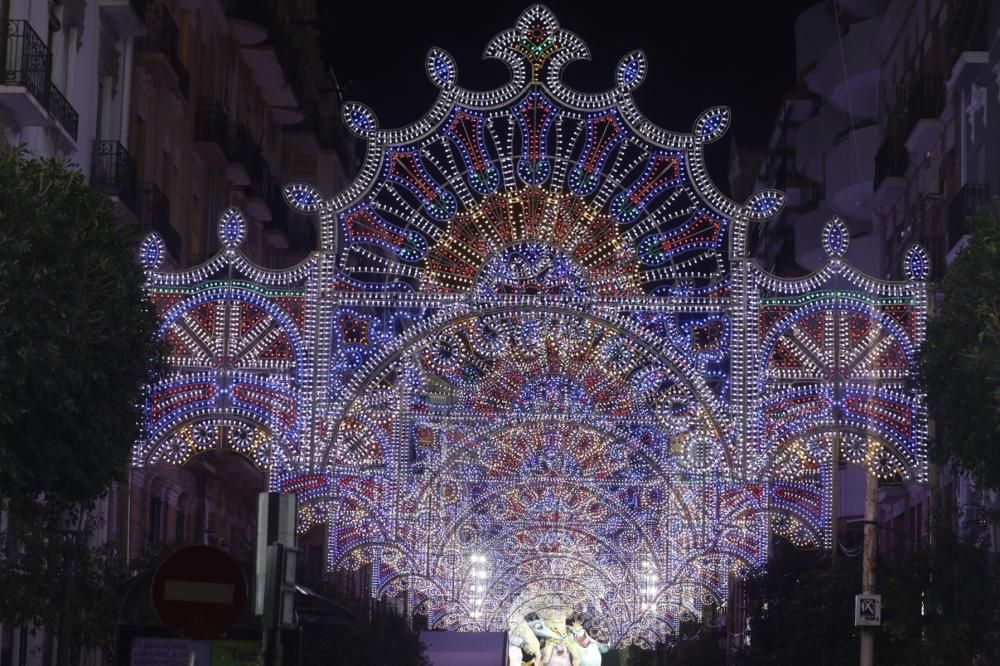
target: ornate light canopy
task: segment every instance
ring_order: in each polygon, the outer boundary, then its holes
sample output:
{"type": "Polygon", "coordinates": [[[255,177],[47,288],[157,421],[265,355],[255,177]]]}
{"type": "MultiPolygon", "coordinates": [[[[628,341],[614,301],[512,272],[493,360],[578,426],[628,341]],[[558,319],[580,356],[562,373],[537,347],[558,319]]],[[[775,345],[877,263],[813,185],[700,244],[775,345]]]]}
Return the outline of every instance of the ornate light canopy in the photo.
{"type": "Polygon", "coordinates": [[[151,290],[171,352],[171,373],[155,386],[148,408],[147,437],[134,448],[134,464],[183,463],[199,451],[220,447],[242,452],[268,472],[271,488],[300,495],[300,530],[327,525],[330,568],[370,566],[375,595],[405,592],[436,628],[505,629],[513,617],[559,610],[576,613],[598,639],[647,645],[668,639],[681,619],[697,616],[705,602],[724,602],[728,581],[764,566],[772,534],[802,545],[830,543],[832,451],[887,478],[923,479],[926,417],[913,366],[924,331],[926,254],[917,247],[906,256],[908,282],[890,284],[862,274],[844,261],[850,235],[836,218],[823,231],[828,261],[817,273],[794,281],[771,276],[749,257],[750,227],[779,213],[785,196],[768,189],[739,204],[720,194],[706,175],[702,147],[726,133],[731,113],[721,106],[702,113],[688,134],[659,129],[641,115],[630,93],[644,78],[647,62],[639,50],[621,59],[612,90],[596,94],[573,91],[560,80],[565,64],[589,56],[585,44],[537,5],[488,45],[485,54],[509,65],[511,82],[489,93],[461,88],[451,56],[432,48],[425,63],[439,98],[424,118],[401,130],[379,130],[374,114],[361,104],[345,104],[345,121],[369,145],[360,174],[348,190],[329,198],[305,183],[284,187],[289,205],[318,219],[321,248],[298,267],[271,272],[250,264],[238,248],[247,234],[242,213],[230,209],[220,219],[221,254],[190,271],[159,271],[162,243],[152,236],[142,247],[151,290]]]}

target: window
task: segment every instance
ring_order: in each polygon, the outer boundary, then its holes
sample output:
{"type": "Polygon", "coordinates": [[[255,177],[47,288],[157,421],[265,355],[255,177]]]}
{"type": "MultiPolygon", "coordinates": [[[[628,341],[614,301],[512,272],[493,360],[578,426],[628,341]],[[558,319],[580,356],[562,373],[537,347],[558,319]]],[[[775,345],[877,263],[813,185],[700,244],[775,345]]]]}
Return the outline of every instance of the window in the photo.
{"type": "Polygon", "coordinates": [[[147,543],[150,548],[157,546],[161,543],[162,529],[163,503],[162,498],[155,496],[150,499],[149,506],[148,535],[147,543]]]}
{"type": "Polygon", "coordinates": [[[174,539],[175,543],[185,543],[185,513],[182,507],[178,507],[176,512],[175,527],[175,532],[174,539]]]}
{"type": "Polygon", "coordinates": [[[214,254],[218,246],[218,239],[216,229],[216,222],[222,210],[223,204],[221,200],[219,183],[220,177],[219,173],[216,169],[208,168],[206,181],[207,195],[205,204],[202,208],[202,231],[206,258],[214,254]]]}
{"type": "Polygon", "coordinates": [[[171,188],[172,178],[172,172],[171,159],[170,155],[167,151],[163,151],[161,158],[161,188],[164,194],[168,199],[172,199],[172,192],[171,188]]]}

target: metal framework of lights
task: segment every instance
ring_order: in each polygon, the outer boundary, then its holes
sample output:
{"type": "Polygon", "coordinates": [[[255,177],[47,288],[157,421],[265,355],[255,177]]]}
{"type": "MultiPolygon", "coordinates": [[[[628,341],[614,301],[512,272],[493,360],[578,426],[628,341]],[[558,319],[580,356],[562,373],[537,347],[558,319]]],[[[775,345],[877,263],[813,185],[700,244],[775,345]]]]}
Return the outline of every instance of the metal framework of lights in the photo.
{"type": "Polygon", "coordinates": [[[469,91],[458,85],[454,60],[432,48],[426,69],[440,96],[426,116],[403,130],[381,130],[372,111],[352,102],[343,107],[346,126],[369,143],[359,176],[346,190],[329,199],[307,183],[284,187],[289,206],[317,217],[321,248],[300,265],[280,272],[258,268],[241,253],[247,222],[238,210],[225,211],[219,222],[221,254],[190,270],[162,271],[163,242],[153,234],[139,252],[171,351],[170,372],[157,383],[148,401],[145,438],[134,446],[133,464],[182,464],[201,451],[222,447],[245,454],[267,472],[270,488],[299,494],[299,530],[326,526],[330,568],[369,566],[375,595],[402,594],[439,629],[524,629],[524,617],[573,616],[602,643],[651,645],[669,639],[680,621],[697,617],[706,603],[725,603],[729,581],[764,566],[773,534],[805,546],[830,544],[832,451],[887,478],[924,479],[926,416],[914,366],[926,319],[927,254],[917,246],[906,253],[906,282],[885,282],[859,272],[843,260],[850,240],[846,225],[834,218],[822,233],[828,263],[808,277],[788,281],[770,275],[749,257],[750,228],[780,212],[784,194],[767,189],[738,204],[721,195],[706,175],[702,147],[725,134],[730,110],[713,107],[698,117],[691,133],[669,133],[643,118],[630,94],[645,76],[646,60],[639,50],[621,59],[611,91],[583,94],[561,82],[562,67],[589,54],[585,45],[538,5],[489,43],[485,54],[508,64],[512,80],[496,91],[469,91]]]}

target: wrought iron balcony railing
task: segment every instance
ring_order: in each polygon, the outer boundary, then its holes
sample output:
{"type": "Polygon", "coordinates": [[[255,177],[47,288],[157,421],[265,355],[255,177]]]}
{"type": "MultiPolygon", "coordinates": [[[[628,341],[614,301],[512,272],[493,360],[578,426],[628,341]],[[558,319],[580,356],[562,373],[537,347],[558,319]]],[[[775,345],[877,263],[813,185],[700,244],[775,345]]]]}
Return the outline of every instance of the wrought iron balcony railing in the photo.
{"type": "Polygon", "coordinates": [[[249,161],[256,149],[252,136],[246,126],[241,123],[227,123],[223,151],[228,162],[236,162],[245,163],[249,161]]]}
{"type": "Polygon", "coordinates": [[[139,187],[139,214],[141,231],[145,234],[154,231],[158,232],[162,238],[167,249],[175,261],[180,260],[181,240],[180,235],[170,221],[170,202],[154,183],[146,182],[139,187]]]}
{"type": "Polygon", "coordinates": [[[0,84],[23,86],[38,102],[41,106],[52,114],[72,138],[77,139],[79,115],[51,79],[51,55],[45,44],[26,20],[8,20],[0,37],[0,56],[2,60],[0,64],[0,84]]]}
{"type": "Polygon", "coordinates": [[[223,151],[228,161],[239,163],[243,165],[251,181],[258,181],[264,177],[267,167],[266,163],[255,140],[247,127],[241,123],[228,123],[223,151]]]}
{"type": "Polygon", "coordinates": [[[945,108],[946,94],[944,80],[939,77],[923,76],[909,90],[907,97],[907,116],[905,135],[909,136],[918,121],[924,119],[939,119],[945,108]]]}
{"type": "Polygon", "coordinates": [[[308,253],[316,250],[317,246],[316,230],[314,222],[311,216],[306,216],[295,213],[290,213],[289,215],[287,236],[289,248],[292,252],[308,253]]]}
{"type": "Polygon", "coordinates": [[[91,184],[94,189],[116,197],[124,203],[133,213],[137,212],[136,206],[137,190],[137,168],[134,160],[125,148],[118,141],[108,140],[98,140],[94,142],[92,157],[91,184]]]}
{"type": "Polygon", "coordinates": [[[270,205],[274,197],[274,191],[276,187],[276,182],[271,176],[270,170],[265,159],[261,155],[258,162],[256,162],[252,165],[254,173],[250,185],[249,194],[260,198],[270,205]]]}
{"type": "Polygon", "coordinates": [[[354,157],[351,151],[351,146],[354,140],[350,135],[339,116],[335,113],[338,109],[329,109],[321,113],[318,101],[311,101],[305,107],[305,119],[295,128],[310,131],[314,133],[321,148],[325,150],[333,150],[337,152],[343,164],[349,169],[354,169],[354,157]]]}
{"type": "Polygon", "coordinates": [[[25,20],[9,20],[5,22],[3,37],[5,47],[0,50],[0,54],[3,58],[0,69],[3,78],[0,82],[5,85],[17,85],[25,87],[38,101],[44,108],[48,108],[51,78],[51,55],[45,43],[25,20]]]}
{"type": "Polygon", "coordinates": [[[66,131],[75,141],[77,138],[79,116],[77,112],[63,95],[57,88],[54,83],[50,83],[49,100],[49,109],[66,131]]]}
{"type": "Polygon", "coordinates": [[[195,142],[215,143],[221,148],[225,147],[228,128],[228,114],[220,102],[211,98],[200,98],[196,106],[195,121],[195,142]]]}
{"type": "Polygon", "coordinates": [[[181,62],[179,55],[179,31],[175,22],[166,6],[159,1],[148,6],[146,20],[147,34],[142,43],[142,50],[151,53],[161,53],[166,59],[177,78],[180,94],[186,98],[189,92],[190,84],[189,74],[181,62]]]}
{"type": "Polygon", "coordinates": [[[289,225],[289,209],[281,193],[280,185],[272,179],[270,185],[267,200],[271,213],[271,221],[267,224],[268,228],[287,234],[289,225]]]}
{"type": "Polygon", "coordinates": [[[905,145],[905,137],[897,136],[887,136],[875,155],[875,171],[873,183],[874,190],[878,190],[881,183],[886,177],[899,177],[903,176],[909,164],[909,155],[905,145]]]}

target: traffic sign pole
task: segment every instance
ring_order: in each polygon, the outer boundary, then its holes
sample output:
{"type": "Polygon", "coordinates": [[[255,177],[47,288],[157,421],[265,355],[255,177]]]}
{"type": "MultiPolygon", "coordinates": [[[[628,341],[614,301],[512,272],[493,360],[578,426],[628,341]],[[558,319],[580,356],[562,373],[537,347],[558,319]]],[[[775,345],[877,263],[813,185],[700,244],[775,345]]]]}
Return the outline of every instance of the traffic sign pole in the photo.
{"type": "Polygon", "coordinates": [[[254,595],[254,614],[263,616],[266,581],[267,549],[271,544],[280,543],[287,548],[295,548],[296,544],[295,524],[297,508],[297,496],[290,493],[263,492],[258,495],[258,514],[254,595]]]}
{"type": "Polygon", "coordinates": [[[264,630],[262,652],[264,666],[278,666],[282,663],[283,649],[280,633],[282,629],[295,627],[294,605],[295,597],[295,568],[297,551],[291,548],[287,548],[281,543],[273,543],[267,547],[266,572],[266,581],[264,594],[263,623],[264,630]]]}

